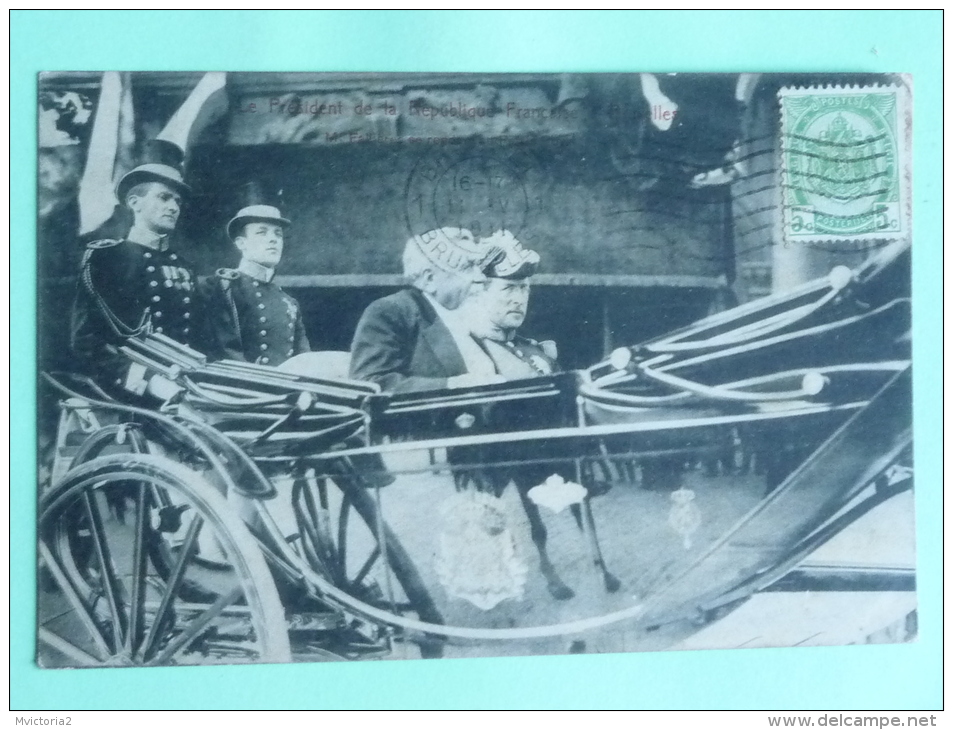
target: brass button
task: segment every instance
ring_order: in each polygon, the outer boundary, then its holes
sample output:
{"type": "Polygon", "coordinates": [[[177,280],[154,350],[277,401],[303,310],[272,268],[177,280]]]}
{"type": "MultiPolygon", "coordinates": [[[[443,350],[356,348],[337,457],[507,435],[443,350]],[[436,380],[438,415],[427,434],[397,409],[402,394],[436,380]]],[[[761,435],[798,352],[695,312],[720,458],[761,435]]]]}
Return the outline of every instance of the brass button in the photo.
{"type": "Polygon", "coordinates": [[[173,284],[172,280],[168,279],[167,278],[164,282],[164,286],[167,288],[172,288],[173,284]]]}
{"type": "Polygon", "coordinates": [[[189,304],[190,302],[190,297],[187,297],[187,296],[183,298],[183,303],[185,304],[189,304]]]}
{"type": "Polygon", "coordinates": [[[163,329],[161,326],[156,328],[156,333],[163,333],[163,329]]]}
{"type": "Polygon", "coordinates": [[[152,273],[156,271],[155,267],[150,265],[151,266],[148,266],[146,270],[148,273],[152,273]]]}
{"type": "Polygon", "coordinates": [[[183,318],[187,320],[190,319],[190,312],[186,312],[183,314],[183,318]]]}
{"type": "Polygon", "coordinates": [[[267,320],[268,319],[264,316],[261,316],[259,320],[261,323],[265,323],[267,320]]]}
{"type": "Polygon", "coordinates": [[[269,358],[266,356],[265,356],[261,358],[261,363],[264,364],[268,364],[269,362],[269,358]]]}
{"type": "Polygon", "coordinates": [[[183,330],[183,334],[188,334],[190,331],[191,330],[187,327],[186,326],[183,330]]]}
{"type": "Polygon", "coordinates": [[[265,305],[261,303],[259,303],[258,306],[258,308],[262,310],[265,309],[265,305]]]}
{"type": "Polygon", "coordinates": [[[150,281],[149,285],[151,286],[149,287],[156,287],[158,286],[158,282],[156,281],[150,281]]]}
{"type": "Polygon", "coordinates": [[[151,301],[156,302],[157,302],[161,301],[161,297],[158,295],[154,295],[151,299],[151,301]]]}
{"type": "Polygon", "coordinates": [[[256,298],[262,298],[262,295],[260,291],[256,291],[255,294],[256,298]]]}
{"type": "Polygon", "coordinates": [[[151,259],[152,255],[150,251],[149,253],[148,251],[144,253],[144,257],[147,259],[151,259]]]}
{"type": "Polygon", "coordinates": [[[261,336],[267,336],[267,330],[261,330],[260,333],[261,336]]]}
{"type": "Polygon", "coordinates": [[[162,312],[160,311],[156,311],[153,315],[157,318],[161,318],[162,316],[162,312]]]}
{"type": "Polygon", "coordinates": [[[177,256],[175,253],[171,253],[173,254],[170,254],[170,259],[174,261],[177,260],[177,256]]]}
{"type": "Polygon", "coordinates": [[[263,350],[263,351],[268,349],[268,345],[266,343],[262,343],[260,346],[260,349],[263,350]]]}

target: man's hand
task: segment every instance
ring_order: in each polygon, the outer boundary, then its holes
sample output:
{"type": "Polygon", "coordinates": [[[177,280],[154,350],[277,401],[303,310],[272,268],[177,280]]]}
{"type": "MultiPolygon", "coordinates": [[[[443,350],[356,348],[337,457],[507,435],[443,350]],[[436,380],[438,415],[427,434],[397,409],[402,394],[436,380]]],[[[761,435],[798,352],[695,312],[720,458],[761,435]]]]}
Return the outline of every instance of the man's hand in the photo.
{"type": "Polygon", "coordinates": [[[451,377],[447,379],[447,387],[453,389],[460,388],[473,387],[483,385],[496,384],[505,382],[506,378],[498,374],[468,374],[470,373],[451,377]]]}

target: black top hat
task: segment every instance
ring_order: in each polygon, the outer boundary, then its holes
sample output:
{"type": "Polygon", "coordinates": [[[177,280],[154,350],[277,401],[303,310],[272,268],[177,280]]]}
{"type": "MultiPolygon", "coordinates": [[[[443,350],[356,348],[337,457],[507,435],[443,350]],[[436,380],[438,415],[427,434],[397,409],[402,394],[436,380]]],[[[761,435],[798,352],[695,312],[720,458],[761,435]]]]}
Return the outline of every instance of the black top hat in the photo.
{"type": "Polygon", "coordinates": [[[183,195],[191,192],[190,188],[183,180],[182,168],[184,161],[184,151],[175,144],[165,140],[155,139],[147,143],[144,151],[143,162],[121,178],[116,187],[116,195],[120,202],[124,202],[127,193],[133,186],[146,182],[161,182],[169,186],[183,195]]]}
{"type": "Polygon", "coordinates": [[[283,217],[278,206],[280,193],[270,196],[265,191],[262,185],[257,180],[244,184],[240,190],[240,209],[228,223],[226,229],[229,238],[233,239],[239,235],[240,228],[247,223],[261,221],[275,223],[285,226],[290,225],[290,220],[283,217]]]}

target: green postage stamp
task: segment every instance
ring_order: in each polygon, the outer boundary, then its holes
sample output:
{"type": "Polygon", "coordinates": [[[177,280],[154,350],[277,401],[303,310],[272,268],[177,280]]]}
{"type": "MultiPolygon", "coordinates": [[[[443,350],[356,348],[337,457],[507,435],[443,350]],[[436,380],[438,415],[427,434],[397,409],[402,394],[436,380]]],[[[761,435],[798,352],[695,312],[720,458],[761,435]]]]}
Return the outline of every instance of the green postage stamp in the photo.
{"type": "Polygon", "coordinates": [[[910,137],[909,84],[902,86],[864,86],[784,87],[779,92],[781,115],[781,187],[784,241],[847,247],[868,247],[908,237],[910,229],[910,137]]]}

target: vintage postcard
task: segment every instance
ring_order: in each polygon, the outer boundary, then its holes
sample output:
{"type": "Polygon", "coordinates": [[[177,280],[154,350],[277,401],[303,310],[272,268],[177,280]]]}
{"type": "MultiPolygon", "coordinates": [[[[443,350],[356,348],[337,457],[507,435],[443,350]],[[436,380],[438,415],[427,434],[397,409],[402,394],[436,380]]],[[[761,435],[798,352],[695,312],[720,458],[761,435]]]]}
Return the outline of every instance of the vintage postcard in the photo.
{"type": "Polygon", "coordinates": [[[911,403],[911,77],[895,74],[544,74],[210,73],[46,72],[38,78],[38,505],[36,661],[44,668],[500,656],[905,642],[917,638],[911,403]]]}

